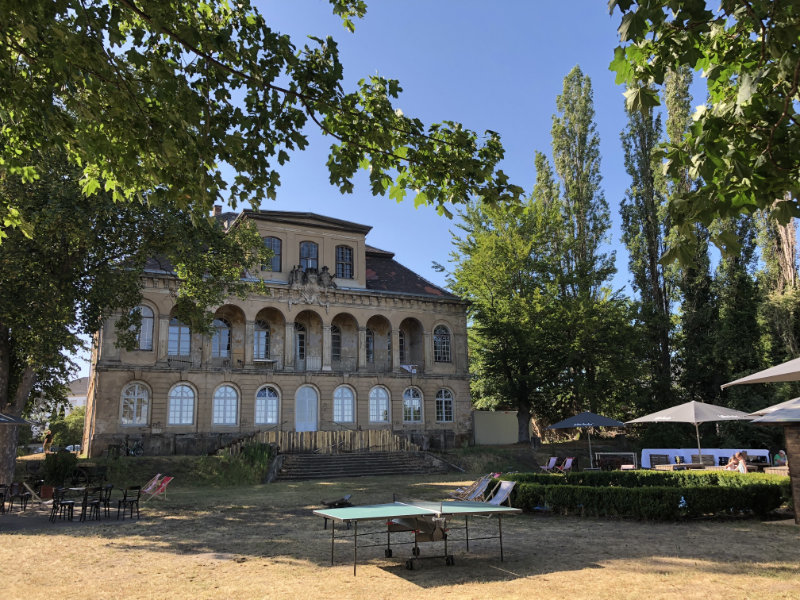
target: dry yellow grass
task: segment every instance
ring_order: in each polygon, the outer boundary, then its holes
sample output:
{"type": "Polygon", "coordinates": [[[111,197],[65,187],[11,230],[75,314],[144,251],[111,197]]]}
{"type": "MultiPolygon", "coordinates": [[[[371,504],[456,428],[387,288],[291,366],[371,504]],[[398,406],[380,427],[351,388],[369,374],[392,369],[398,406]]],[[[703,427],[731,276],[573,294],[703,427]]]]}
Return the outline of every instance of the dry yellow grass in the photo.
{"type": "MultiPolygon", "coordinates": [[[[741,521],[700,521],[681,523],[659,523],[571,518],[526,514],[504,520],[506,562],[500,562],[496,541],[475,542],[467,555],[462,544],[455,544],[456,565],[447,568],[441,560],[424,562],[422,569],[410,571],[403,568],[408,546],[395,551],[395,558],[385,559],[380,547],[359,550],[358,576],[352,577],[352,541],[337,541],[336,566],[330,567],[330,536],[311,512],[321,500],[351,492],[356,503],[389,502],[392,492],[423,499],[441,498],[461,481],[440,478],[369,478],[207,490],[176,486],[165,503],[155,499],[144,506],[141,521],[48,522],[46,513],[29,509],[25,515],[0,515],[0,558],[3,599],[226,598],[394,598],[423,599],[588,598],[595,599],[648,598],[800,598],[800,527],[777,522],[741,521]]],[[[493,534],[497,522],[481,520],[478,526],[493,534]]],[[[430,545],[422,545],[423,554],[434,552],[430,545]]]]}

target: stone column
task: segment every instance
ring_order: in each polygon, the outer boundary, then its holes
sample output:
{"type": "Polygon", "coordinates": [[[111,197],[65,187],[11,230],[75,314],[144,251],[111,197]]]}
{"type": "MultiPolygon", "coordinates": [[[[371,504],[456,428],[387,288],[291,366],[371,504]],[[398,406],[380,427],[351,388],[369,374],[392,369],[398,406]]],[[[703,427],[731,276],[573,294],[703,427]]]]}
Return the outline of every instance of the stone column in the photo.
{"type": "Polygon", "coordinates": [[[784,425],[784,429],[786,444],[786,450],[792,493],[794,507],[795,519],[796,524],[800,525],[800,424],[787,424],[784,425]]]}
{"type": "Polygon", "coordinates": [[[391,339],[391,370],[397,372],[400,368],[400,354],[399,333],[399,329],[394,329],[390,331],[391,339]]]}
{"type": "Polygon", "coordinates": [[[166,360],[168,353],[169,325],[170,319],[170,315],[159,315],[158,320],[158,337],[156,342],[157,360],[160,361],[166,360]]]}
{"type": "Polygon", "coordinates": [[[248,320],[245,323],[245,333],[243,342],[244,344],[244,367],[250,367],[253,365],[254,353],[254,328],[255,324],[254,321],[248,320]]]}
{"type": "Polygon", "coordinates": [[[432,343],[433,337],[431,331],[424,331],[423,336],[423,341],[424,371],[428,372],[432,369],[433,363],[433,347],[432,343]]]}
{"type": "Polygon", "coordinates": [[[332,371],[332,347],[331,326],[323,324],[322,349],[322,371],[332,371]]]}
{"type": "Polygon", "coordinates": [[[114,315],[105,321],[103,332],[100,358],[106,361],[120,361],[120,349],[115,343],[117,338],[116,331],[116,324],[119,318],[119,315],[114,315]]]}
{"type": "Polygon", "coordinates": [[[284,369],[287,371],[294,371],[295,367],[294,330],[294,322],[289,322],[287,321],[285,325],[284,354],[284,369]]]}
{"type": "Polygon", "coordinates": [[[366,327],[358,327],[358,370],[366,370],[367,361],[366,360],[366,327]]]}

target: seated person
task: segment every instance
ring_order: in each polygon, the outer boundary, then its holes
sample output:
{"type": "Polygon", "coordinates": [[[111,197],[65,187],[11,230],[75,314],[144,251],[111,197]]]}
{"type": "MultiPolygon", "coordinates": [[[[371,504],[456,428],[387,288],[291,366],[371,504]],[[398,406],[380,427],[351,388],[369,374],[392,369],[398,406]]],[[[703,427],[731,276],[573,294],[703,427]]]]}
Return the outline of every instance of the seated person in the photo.
{"type": "Polygon", "coordinates": [[[741,473],[745,474],[748,472],[746,460],[746,453],[742,452],[736,454],[738,458],[737,470],[741,473]]]}
{"type": "Polygon", "coordinates": [[[787,459],[786,454],[784,450],[780,450],[779,452],[774,455],[773,462],[774,466],[787,466],[787,459]]]}
{"type": "Polygon", "coordinates": [[[738,453],[731,456],[728,462],[724,467],[725,470],[734,471],[738,470],[738,453]]]}

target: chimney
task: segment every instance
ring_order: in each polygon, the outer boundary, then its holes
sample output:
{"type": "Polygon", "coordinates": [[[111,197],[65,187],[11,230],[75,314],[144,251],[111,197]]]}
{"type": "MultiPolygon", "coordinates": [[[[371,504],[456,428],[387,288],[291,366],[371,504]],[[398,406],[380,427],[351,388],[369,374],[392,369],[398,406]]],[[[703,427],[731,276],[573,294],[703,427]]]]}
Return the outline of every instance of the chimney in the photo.
{"type": "Polygon", "coordinates": [[[220,216],[222,212],[222,208],[221,205],[216,205],[216,203],[213,207],[213,216],[216,217],[220,216]]]}

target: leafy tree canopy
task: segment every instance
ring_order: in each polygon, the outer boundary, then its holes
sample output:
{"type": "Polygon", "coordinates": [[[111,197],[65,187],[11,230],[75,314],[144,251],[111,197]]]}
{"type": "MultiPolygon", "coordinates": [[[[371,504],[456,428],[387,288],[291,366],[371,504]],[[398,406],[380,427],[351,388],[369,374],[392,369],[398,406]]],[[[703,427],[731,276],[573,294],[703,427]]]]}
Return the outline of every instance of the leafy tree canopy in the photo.
{"type": "MultiPolygon", "coordinates": [[[[234,207],[245,200],[256,206],[265,198],[274,198],[279,184],[278,168],[308,144],[304,128],[310,120],[333,139],[328,160],[330,182],[344,192],[353,191],[352,178],[359,168],[368,169],[372,192],[401,200],[409,189],[416,190],[415,203],[435,204],[440,213],[448,213],[445,204],[463,202],[475,194],[490,202],[516,199],[521,193],[496,166],[505,153],[497,134],[488,130],[482,137],[452,121],[425,127],[420,120],[405,116],[391,104],[402,90],[397,81],[374,76],[361,80],[355,90],[347,92],[342,87],[343,70],[335,40],[312,38],[299,48],[289,37],[273,30],[249,0],[208,0],[196,2],[181,0],[0,0],[0,177],[16,173],[28,182],[40,176],[34,158],[43,145],[59,147],[82,169],[82,191],[89,196],[103,187],[117,201],[146,197],[152,203],[191,209],[197,218],[223,197],[234,207]],[[227,163],[236,175],[226,180],[222,169],[227,163]]],[[[366,10],[363,0],[329,0],[349,31],[366,10]]],[[[2,224],[30,230],[13,200],[0,205],[2,224]]]]}
{"type": "MultiPolygon", "coordinates": [[[[662,85],[668,72],[684,66],[703,72],[708,88],[708,105],[697,108],[690,131],[683,139],[671,140],[666,149],[666,172],[677,180],[688,167],[690,177],[699,181],[699,185],[670,200],[670,215],[680,235],[666,257],[691,260],[692,223],[710,224],[717,217],[731,217],[768,207],[788,191],[795,200],[781,204],[776,218],[783,222],[800,214],[800,204],[796,200],[800,186],[800,118],[797,109],[800,96],[800,6],[794,0],[721,0],[717,9],[704,0],[609,0],[609,10],[619,9],[623,18],[618,30],[622,45],[617,48],[610,68],[617,73],[617,83],[628,83],[627,102],[629,110],[647,109],[660,103],[654,86],[662,85]]],[[[735,236],[725,230],[713,239],[718,246],[736,250],[735,236]]]]}

